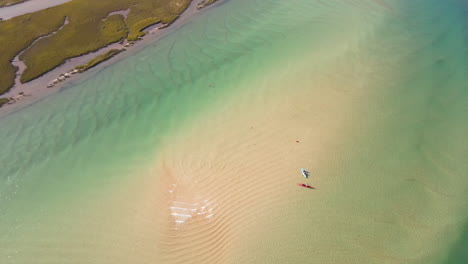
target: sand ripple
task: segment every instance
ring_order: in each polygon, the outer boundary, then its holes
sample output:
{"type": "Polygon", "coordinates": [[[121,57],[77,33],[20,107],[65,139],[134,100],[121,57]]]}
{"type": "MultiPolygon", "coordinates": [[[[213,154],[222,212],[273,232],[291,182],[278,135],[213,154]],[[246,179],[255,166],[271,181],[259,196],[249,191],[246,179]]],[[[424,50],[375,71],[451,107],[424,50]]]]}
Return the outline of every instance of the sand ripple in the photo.
{"type": "Polygon", "coordinates": [[[323,1],[231,0],[198,17],[192,23],[129,58],[89,76],[89,79],[0,120],[0,259],[6,263],[245,263],[320,263],[426,263],[441,260],[466,218],[466,145],[467,123],[466,63],[467,59],[464,18],[458,1],[338,0],[323,1]],[[300,189],[295,183],[304,181],[316,185],[316,190],[300,189]],[[303,166],[312,172],[311,180],[303,180],[299,170],[303,166]]]}

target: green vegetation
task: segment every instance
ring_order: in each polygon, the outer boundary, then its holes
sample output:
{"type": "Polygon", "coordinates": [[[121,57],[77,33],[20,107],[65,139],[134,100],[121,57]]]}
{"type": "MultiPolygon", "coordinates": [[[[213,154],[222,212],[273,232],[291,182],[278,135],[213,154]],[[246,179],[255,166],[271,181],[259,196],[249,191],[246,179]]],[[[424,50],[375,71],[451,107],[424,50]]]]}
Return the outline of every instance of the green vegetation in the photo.
{"type": "Polygon", "coordinates": [[[145,35],[145,33],[143,32],[141,32],[141,30],[147,27],[155,24],[160,22],[161,20],[157,18],[148,18],[137,22],[130,27],[130,32],[127,38],[129,41],[133,41],[137,40],[145,35]]]}
{"type": "Polygon", "coordinates": [[[127,36],[127,31],[123,16],[119,15],[112,15],[106,18],[93,19],[79,24],[73,28],[70,26],[72,22],[70,17],[70,22],[55,34],[49,37],[39,40],[30,48],[21,54],[20,58],[27,66],[20,79],[22,83],[29,81],[38,77],[50,70],[64,63],[66,59],[78,56],[94,51],[111,43],[116,42],[127,36]]]}
{"type": "Polygon", "coordinates": [[[201,2],[197,5],[197,9],[200,9],[212,4],[218,0],[205,0],[201,2]]]}
{"type": "Polygon", "coordinates": [[[0,98],[0,108],[5,104],[9,102],[9,99],[7,98],[0,98]]]}
{"type": "Polygon", "coordinates": [[[11,63],[14,57],[24,50],[20,57],[27,67],[21,76],[21,82],[27,82],[36,78],[62,64],[68,59],[92,52],[124,38],[134,41],[145,34],[141,31],[151,25],[158,23],[171,24],[187,7],[191,0],[117,0],[107,1],[85,0],[74,0],[64,4],[17,17],[0,22],[0,80],[0,94],[6,92],[14,83],[16,69],[11,63]],[[126,18],[117,14],[108,16],[108,13],[130,9],[126,18]],[[40,36],[48,36],[38,40],[40,36]]]}
{"type": "Polygon", "coordinates": [[[50,11],[47,9],[39,15],[32,16],[32,14],[28,14],[4,21],[0,22],[0,43],[2,43],[0,50],[0,94],[5,93],[14,83],[16,68],[12,65],[10,63],[17,54],[27,47],[32,44],[33,40],[40,36],[49,34],[60,27],[63,23],[65,18],[53,16],[50,11]],[[17,37],[19,32],[22,37],[17,37]]]}
{"type": "Polygon", "coordinates": [[[126,49],[112,49],[102,54],[97,56],[85,64],[75,67],[75,69],[79,70],[80,71],[84,71],[89,69],[99,64],[100,63],[105,61],[120,53],[126,49]]]}
{"type": "Polygon", "coordinates": [[[3,7],[9,6],[17,4],[28,1],[29,0],[0,0],[0,8],[3,7]]]}

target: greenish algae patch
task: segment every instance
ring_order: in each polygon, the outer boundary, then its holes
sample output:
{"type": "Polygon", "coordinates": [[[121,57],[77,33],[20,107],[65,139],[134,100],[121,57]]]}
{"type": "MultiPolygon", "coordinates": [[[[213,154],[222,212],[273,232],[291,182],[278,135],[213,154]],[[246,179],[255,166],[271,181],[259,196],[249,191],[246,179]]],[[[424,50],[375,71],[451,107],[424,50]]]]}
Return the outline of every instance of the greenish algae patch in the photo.
{"type": "Polygon", "coordinates": [[[21,3],[28,1],[29,0],[0,0],[0,8],[3,7],[5,7],[21,3]]]}
{"type": "Polygon", "coordinates": [[[24,50],[19,58],[26,64],[26,69],[21,76],[20,80],[22,83],[30,81],[40,76],[62,64],[68,59],[89,53],[125,38],[137,39],[145,34],[140,31],[148,26],[159,22],[169,24],[176,20],[179,15],[187,8],[191,0],[121,0],[109,1],[75,0],[70,2],[33,13],[20,16],[0,22],[0,43],[7,43],[0,49],[0,94],[6,93],[13,85],[17,68],[10,63],[15,57],[24,50]],[[109,15],[110,12],[130,10],[126,18],[121,15],[109,15]],[[21,38],[16,37],[21,31],[21,38]]]}
{"type": "Polygon", "coordinates": [[[85,71],[107,60],[124,51],[126,50],[124,49],[112,49],[98,56],[97,56],[85,64],[75,67],[75,69],[79,70],[80,71],[85,71]]]}

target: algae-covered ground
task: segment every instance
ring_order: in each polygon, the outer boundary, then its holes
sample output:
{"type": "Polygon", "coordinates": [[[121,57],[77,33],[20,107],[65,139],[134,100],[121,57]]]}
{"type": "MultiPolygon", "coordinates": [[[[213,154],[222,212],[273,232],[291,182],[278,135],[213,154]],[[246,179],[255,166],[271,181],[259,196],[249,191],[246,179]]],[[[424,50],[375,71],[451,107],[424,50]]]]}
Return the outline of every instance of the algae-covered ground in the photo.
{"type": "Polygon", "coordinates": [[[29,0],[0,0],[0,7],[4,7],[13,5],[28,1],[29,0]]]}
{"type": "Polygon", "coordinates": [[[96,50],[125,38],[132,40],[137,39],[143,35],[142,30],[151,25],[158,23],[171,24],[188,6],[191,0],[119,0],[109,1],[75,0],[64,4],[33,13],[20,16],[0,22],[0,43],[5,44],[0,47],[0,94],[6,93],[14,84],[14,80],[17,68],[10,63],[18,54],[25,50],[20,57],[27,67],[20,77],[20,81],[24,83],[34,79],[62,64],[69,58],[76,57],[96,50]],[[128,15],[115,14],[109,15],[110,12],[129,10],[128,15]],[[40,39],[41,36],[47,36],[40,39]]]}

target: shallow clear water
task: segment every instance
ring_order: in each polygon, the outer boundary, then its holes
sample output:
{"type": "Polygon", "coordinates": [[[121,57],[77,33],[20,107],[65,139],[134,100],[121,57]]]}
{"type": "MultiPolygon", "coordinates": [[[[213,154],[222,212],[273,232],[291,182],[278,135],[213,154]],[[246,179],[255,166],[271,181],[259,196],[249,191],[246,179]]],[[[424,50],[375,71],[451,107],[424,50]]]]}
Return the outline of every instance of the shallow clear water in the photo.
{"type": "MultiPolygon", "coordinates": [[[[466,248],[468,151],[468,58],[466,4],[462,1],[321,1],[299,0],[293,2],[230,0],[208,11],[173,34],[80,83],[0,120],[0,259],[7,263],[188,263],[203,259],[211,263],[404,263],[465,263],[468,259],[462,248],[466,248]],[[313,168],[319,191],[306,197],[291,190],[280,195],[282,186],[272,186],[255,199],[238,195],[240,206],[216,220],[223,229],[213,236],[196,233],[165,232],[166,219],[160,218],[157,192],[164,188],[154,183],[164,182],[166,174],[157,172],[154,165],[163,160],[181,164],[164,166],[204,171],[204,162],[210,165],[210,156],[220,156],[218,162],[227,163],[239,159],[239,172],[250,154],[244,152],[236,132],[242,129],[229,123],[229,119],[264,120],[265,131],[256,135],[255,142],[268,148],[281,143],[270,139],[288,135],[290,127],[270,125],[282,114],[289,115],[310,142],[302,157],[296,157],[288,147],[270,150],[277,163],[269,163],[270,156],[254,156],[252,163],[281,170],[282,160],[291,163],[302,158],[313,168]],[[185,147],[177,155],[166,151],[168,145],[189,145],[202,139],[195,135],[217,130],[224,132],[212,137],[234,142],[229,150],[203,145],[208,151],[185,147]],[[180,244],[174,237],[207,242],[180,244]],[[244,218],[242,212],[250,212],[259,209],[257,217],[244,218]],[[196,254],[205,245],[216,257],[209,258],[210,252],[196,254]],[[268,232],[253,229],[256,224],[264,226],[268,232]],[[321,147],[310,140],[309,135],[315,135],[321,147]],[[211,116],[218,112],[220,120],[211,116]],[[171,246],[181,253],[171,252],[171,246]]],[[[272,174],[264,179],[257,167],[245,168],[258,170],[260,179],[290,184],[272,174]]]]}

